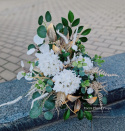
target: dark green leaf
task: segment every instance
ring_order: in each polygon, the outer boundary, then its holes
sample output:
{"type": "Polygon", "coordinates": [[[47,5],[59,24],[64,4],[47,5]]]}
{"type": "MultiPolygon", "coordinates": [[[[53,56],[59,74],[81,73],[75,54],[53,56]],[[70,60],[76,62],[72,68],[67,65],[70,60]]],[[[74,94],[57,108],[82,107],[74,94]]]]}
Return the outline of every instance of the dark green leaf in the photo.
{"type": "Polygon", "coordinates": [[[80,76],[84,76],[86,74],[84,72],[80,70],[79,73],[80,76]]]}
{"type": "Polygon", "coordinates": [[[108,98],[104,97],[103,96],[102,101],[104,105],[107,104],[107,99],[108,98]]]}
{"type": "Polygon", "coordinates": [[[28,47],[28,51],[29,50],[33,48],[36,48],[34,44],[30,44],[28,47]]]}
{"type": "Polygon", "coordinates": [[[46,91],[50,93],[52,90],[53,89],[49,86],[47,86],[46,89],[46,91]]]}
{"type": "Polygon", "coordinates": [[[63,28],[63,24],[62,23],[58,23],[56,26],[56,30],[60,30],[59,31],[63,28]]]}
{"type": "Polygon", "coordinates": [[[48,85],[52,86],[53,85],[53,81],[49,80],[47,81],[48,85]]]}
{"type": "Polygon", "coordinates": [[[70,10],[68,14],[68,19],[70,22],[71,23],[72,23],[74,19],[74,15],[70,10]]]}
{"type": "Polygon", "coordinates": [[[76,33],[80,33],[83,29],[84,26],[79,26],[78,28],[78,32],[76,33]]]}
{"type": "Polygon", "coordinates": [[[64,26],[68,26],[68,22],[67,19],[66,19],[62,17],[62,23],[64,26]]]}
{"type": "Polygon", "coordinates": [[[72,24],[72,27],[77,26],[80,22],[80,18],[79,18],[75,20],[74,20],[72,24]]]}
{"type": "Polygon", "coordinates": [[[37,100],[36,103],[35,101],[32,109],[31,109],[29,114],[31,118],[37,118],[40,114],[41,116],[42,111],[42,107],[40,106],[39,105],[37,100]]]}
{"type": "Polygon", "coordinates": [[[83,37],[79,38],[82,42],[86,42],[88,39],[86,37],[83,37]]]}
{"type": "Polygon", "coordinates": [[[80,109],[77,115],[78,119],[81,120],[84,118],[84,114],[82,110],[80,109]]]}
{"type": "Polygon", "coordinates": [[[32,99],[34,99],[40,96],[41,94],[39,92],[35,92],[34,94],[33,92],[32,99]]]}
{"type": "Polygon", "coordinates": [[[45,26],[42,25],[38,27],[37,32],[38,36],[42,38],[45,38],[46,36],[47,31],[45,27],[45,26]]]}
{"type": "Polygon", "coordinates": [[[85,88],[83,87],[82,86],[81,91],[84,95],[85,93],[85,88]]]}
{"type": "Polygon", "coordinates": [[[54,108],[55,106],[55,102],[50,100],[46,100],[45,105],[44,103],[44,107],[50,110],[54,108]]]}
{"type": "Polygon", "coordinates": [[[52,112],[48,111],[44,113],[44,116],[46,120],[50,120],[54,117],[53,116],[52,112]]]}
{"type": "Polygon", "coordinates": [[[67,36],[68,32],[68,31],[67,27],[64,27],[64,28],[63,32],[64,30],[64,35],[67,36]]]}
{"type": "Polygon", "coordinates": [[[38,60],[35,64],[35,66],[38,66],[39,64],[38,60]]]}
{"type": "Polygon", "coordinates": [[[43,16],[40,16],[38,20],[38,23],[40,26],[43,22],[43,16]]]}
{"type": "Polygon", "coordinates": [[[83,35],[88,35],[90,33],[91,29],[87,29],[85,30],[80,34],[83,35]]]}
{"type": "Polygon", "coordinates": [[[90,112],[86,111],[83,113],[85,113],[85,117],[89,120],[92,120],[92,114],[90,112]]]}
{"type": "Polygon", "coordinates": [[[52,18],[50,12],[48,10],[45,15],[45,18],[47,22],[50,22],[52,18]]]}
{"type": "Polygon", "coordinates": [[[64,104],[59,108],[64,109],[66,108],[66,105],[64,104]]]}
{"type": "Polygon", "coordinates": [[[66,110],[63,116],[64,120],[67,120],[70,116],[70,110],[68,108],[67,112],[66,110]]]}
{"type": "Polygon", "coordinates": [[[69,36],[73,35],[72,34],[72,30],[68,25],[69,36]]]}

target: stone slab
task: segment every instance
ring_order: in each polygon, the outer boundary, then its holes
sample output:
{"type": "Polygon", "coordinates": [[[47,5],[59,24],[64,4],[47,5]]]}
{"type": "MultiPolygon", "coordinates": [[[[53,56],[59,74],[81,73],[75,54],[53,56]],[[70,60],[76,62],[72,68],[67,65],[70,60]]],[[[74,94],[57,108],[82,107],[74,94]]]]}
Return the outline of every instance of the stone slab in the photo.
{"type": "MultiPolygon", "coordinates": [[[[0,109],[0,130],[2,131],[2,129],[10,130],[10,131],[15,127],[16,131],[18,130],[22,130],[40,126],[42,122],[42,126],[43,125],[59,120],[55,114],[53,121],[46,121],[42,116],[37,119],[30,119],[28,115],[28,114],[30,107],[31,102],[26,99],[24,99],[14,105],[2,107],[0,109]]],[[[107,82],[107,89],[109,92],[108,99],[108,103],[113,103],[113,102],[121,100],[125,98],[125,53],[121,54],[105,58],[105,62],[106,61],[101,68],[105,70],[107,73],[116,74],[120,76],[118,77],[105,77],[100,80],[103,82],[107,82]]],[[[22,95],[27,91],[30,89],[30,84],[26,81],[23,79],[19,81],[15,80],[9,82],[1,83],[0,86],[1,91],[0,94],[0,104],[7,102],[16,98],[20,95],[22,95]]],[[[62,115],[64,111],[61,111],[62,115]]],[[[61,119],[61,114],[60,117],[61,119]]]]}

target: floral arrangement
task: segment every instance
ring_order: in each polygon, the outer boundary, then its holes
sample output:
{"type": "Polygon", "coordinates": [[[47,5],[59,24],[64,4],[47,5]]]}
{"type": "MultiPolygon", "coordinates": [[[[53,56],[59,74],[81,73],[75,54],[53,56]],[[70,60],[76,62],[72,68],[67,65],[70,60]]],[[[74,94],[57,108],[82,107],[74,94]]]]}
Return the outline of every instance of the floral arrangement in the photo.
{"type": "Polygon", "coordinates": [[[50,120],[53,118],[53,110],[56,109],[58,114],[60,110],[65,108],[64,120],[67,120],[70,116],[71,112],[75,114],[78,118],[80,120],[85,117],[89,120],[92,120],[92,116],[91,111],[84,107],[92,107],[99,103],[102,110],[103,104],[107,103],[106,97],[102,95],[100,91],[102,90],[106,91],[104,88],[104,83],[97,82],[96,78],[106,76],[118,76],[114,74],[108,74],[98,68],[105,61],[101,59],[101,56],[95,55],[92,59],[85,50],[84,42],[87,42],[87,36],[91,31],[91,29],[85,29],[84,31],[84,26],[78,26],[80,22],[80,18],[74,19],[74,15],[70,10],[68,14],[68,19],[62,17],[62,22],[54,26],[52,23],[48,24],[52,19],[51,15],[48,10],[45,15],[45,21],[42,16],[39,17],[38,22],[39,26],[37,30],[37,35],[35,35],[33,39],[35,44],[30,44],[28,47],[27,55],[31,55],[31,54],[35,53],[36,59],[34,62],[29,61],[30,69],[26,69],[22,60],[21,65],[24,70],[18,73],[17,78],[19,80],[24,77],[27,80],[31,81],[32,85],[30,90],[23,96],[19,97],[13,101],[0,105],[0,107],[6,105],[14,104],[20,100],[24,97],[27,97],[32,100],[31,109],[29,114],[31,118],[36,118],[42,114],[44,115],[45,119],[50,120]]]}

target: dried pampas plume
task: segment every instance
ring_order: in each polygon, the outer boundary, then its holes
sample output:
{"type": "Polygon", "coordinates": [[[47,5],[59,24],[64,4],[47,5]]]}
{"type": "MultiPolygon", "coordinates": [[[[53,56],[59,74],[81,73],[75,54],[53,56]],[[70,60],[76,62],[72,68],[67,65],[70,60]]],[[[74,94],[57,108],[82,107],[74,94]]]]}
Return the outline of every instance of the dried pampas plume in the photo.
{"type": "Polygon", "coordinates": [[[107,77],[115,76],[119,76],[115,74],[109,74],[103,71],[102,68],[100,71],[98,67],[96,67],[88,71],[85,71],[86,75],[87,74],[91,73],[89,74],[95,74],[96,73],[100,75],[109,76],[107,77]]]}
{"type": "Polygon", "coordinates": [[[61,92],[58,92],[56,96],[56,103],[55,101],[56,107],[59,107],[63,105],[64,102],[65,104],[66,97],[65,93],[61,92]]]}

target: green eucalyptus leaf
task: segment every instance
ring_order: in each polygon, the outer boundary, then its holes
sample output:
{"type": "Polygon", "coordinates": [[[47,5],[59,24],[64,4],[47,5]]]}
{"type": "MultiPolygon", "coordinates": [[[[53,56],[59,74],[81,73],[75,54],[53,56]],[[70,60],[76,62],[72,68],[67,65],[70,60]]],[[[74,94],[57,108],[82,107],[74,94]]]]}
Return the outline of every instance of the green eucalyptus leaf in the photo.
{"type": "Polygon", "coordinates": [[[105,106],[107,103],[107,98],[104,96],[102,99],[102,102],[105,106]]]}
{"type": "Polygon", "coordinates": [[[68,22],[67,19],[66,19],[62,17],[62,23],[64,26],[68,26],[68,22]]]}
{"type": "Polygon", "coordinates": [[[49,80],[47,82],[48,85],[52,86],[53,85],[53,81],[49,80]]]}
{"type": "Polygon", "coordinates": [[[35,64],[35,66],[38,66],[39,64],[38,60],[35,64]]]}
{"type": "Polygon", "coordinates": [[[38,20],[38,24],[41,25],[42,25],[43,21],[43,16],[40,16],[38,20]]]}
{"type": "Polygon", "coordinates": [[[47,120],[51,120],[53,117],[53,113],[49,111],[48,111],[44,113],[44,118],[47,120]]]}
{"type": "Polygon", "coordinates": [[[30,44],[28,47],[28,51],[29,50],[33,48],[36,48],[34,44],[30,44]]]}
{"type": "Polygon", "coordinates": [[[63,24],[62,23],[58,23],[56,26],[56,30],[57,30],[61,31],[59,30],[63,29],[63,24]]]}
{"type": "Polygon", "coordinates": [[[42,38],[45,38],[46,36],[47,31],[45,27],[45,26],[42,25],[38,27],[37,32],[38,36],[42,38]]]}
{"type": "Polygon", "coordinates": [[[38,92],[34,92],[36,93],[33,93],[32,98],[33,99],[37,98],[38,97],[42,95],[38,92]]]}
{"type": "Polygon", "coordinates": [[[80,22],[80,18],[79,18],[75,20],[74,20],[72,24],[72,27],[77,26],[80,22]]]}
{"type": "Polygon", "coordinates": [[[74,19],[74,15],[70,10],[68,14],[68,19],[70,22],[71,23],[72,23],[74,19]]]}
{"type": "Polygon", "coordinates": [[[86,111],[83,113],[85,113],[85,117],[89,120],[92,120],[92,114],[90,112],[86,111]]]}
{"type": "Polygon", "coordinates": [[[49,86],[47,86],[46,89],[46,91],[50,93],[51,91],[52,93],[52,88],[49,86]]]}
{"type": "Polygon", "coordinates": [[[64,120],[67,120],[70,116],[70,110],[68,108],[67,112],[66,110],[63,116],[64,120]]]}
{"type": "Polygon", "coordinates": [[[85,30],[80,34],[83,35],[88,35],[90,33],[91,29],[87,29],[85,30]]]}
{"type": "Polygon", "coordinates": [[[45,15],[45,18],[47,22],[50,22],[52,19],[51,15],[49,11],[47,11],[45,15]]]}
{"type": "Polygon", "coordinates": [[[54,108],[55,106],[55,102],[51,100],[46,100],[44,106],[46,108],[50,110],[54,108]]]}
{"type": "Polygon", "coordinates": [[[82,87],[81,90],[82,94],[85,94],[86,90],[85,92],[85,87],[82,87]]]}
{"type": "Polygon", "coordinates": [[[79,38],[82,42],[86,42],[88,39],[85,37],[81,37],[79,38]]]}
{"type": "Polygon", "coordinates": [[[37,118],[40,114],[41,116],[42,111],[42,107],[40,106],[39,105],[38,101],[36,101],[36,103],[35,101],[32,109],[31,109],[29,114],[31,118],[37,118]]]}
{"type": "Polygon", "coordinates": [[[63,31],[65,36],[67,36],[68,32],[67,26],[66,28],[65,26],[63,31]]]}
{"type": "Polygon", "coordinates": [[[76,33],[80,33],[83,29],[84,26],[79,26],[78,28],[78,32],[76,33]]]}
{"type": "Polygon", "coordinates": [[[73,66],[77,66],[77,62],[74,61],[72,64],[73,66]]]}
{"type": "Polygon", "coordinates": [[[82,110],[80,109],[77,115],[78,119],[81,120],[84,118],[84,114],[82,110]]]}
{"type": "Polygon", "coordinates": [[[79,73],[80,76],[84,76],[86,74],[84,72],[80,70],[79,73]]]}

